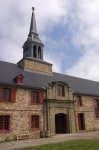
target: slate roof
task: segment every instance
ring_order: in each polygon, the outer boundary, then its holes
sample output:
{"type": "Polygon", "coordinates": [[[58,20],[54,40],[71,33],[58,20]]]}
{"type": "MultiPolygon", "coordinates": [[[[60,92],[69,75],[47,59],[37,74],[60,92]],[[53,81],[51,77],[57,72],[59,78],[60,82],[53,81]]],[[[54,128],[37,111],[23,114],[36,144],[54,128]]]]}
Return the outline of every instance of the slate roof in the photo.
{"type": "Polygon", "coordinates": [[[90,95],[99,96],[99,82],[88,80],[71,76],[58,73],[53,72],[53,75],[46,75],[38,73],[36,73],[25,71],[19,67],[17,66],[19,65],[11,63],[0,61],[0,82],[1,86],[3,84],[15,86],[18,86],[13,80],[17,75],[22,74],[24,75],[24,84],[19,86],[34,88],[40,88],[47,87],[48,83],[56,81],[62,81],[69,84],[70,88],[74,91],[72,92],[76,93],[90,95]]]}
{"type": "Polygon", "coordinates": [[[32,10],[32,14],[30,26],[30,29],[27,41],[32,41],[36,43],[42,44],[42,43],[38,36],[36,22],[35,15],[34,10],[35,10],[33,6],[32,10]]]}

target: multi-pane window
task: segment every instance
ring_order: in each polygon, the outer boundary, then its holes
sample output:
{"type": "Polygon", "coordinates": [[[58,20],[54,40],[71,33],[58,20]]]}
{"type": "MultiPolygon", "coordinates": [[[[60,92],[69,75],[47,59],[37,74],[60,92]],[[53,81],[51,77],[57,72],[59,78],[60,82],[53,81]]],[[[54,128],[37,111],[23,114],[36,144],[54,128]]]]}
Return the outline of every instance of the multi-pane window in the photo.
{"type": "Polygon", "coordinates": [[[31,95],[32,93],[32,103],[39,103],[39,92],[37,91],[32,91],[31,95]]]}
{"type": "Polygon", "coordinates": [[[57,95],[60,96],[64,97],[65,95],[65,87],[64,86],[59,84],[58,86],[57,84],[57,95]]]}
{"type": "Polygon", "coordinates": [[[43,104],[44,100],[44,91],[42,90],[33,90],[35,91],[31,91],[31,103],[34,104],[43,104]]]}
{"type": "Polygon", "coordinates": [[[0,101],[2,101],[9,102],[11,99],[11,89],[6,88],[2,88],[1,90],[0,88],[0,101]]]}
{"type": "Polygon", "coordinates": [[[97,118],[99,118],[99,99],[94,99],[95,112],[96,119],[97,118]]]}
{"type": "Polygon", "coordinates": [[[11,89],[5,89],[7,88],[3,89],[3,97],[6,102],[9,102],[11,98],[11,89]]]}
{"type": "Polygon", "coordinates": [[[78,95],[76,97],[76,102],[77,106],[82,106],[82,96],[78,95]]]}
{"type": "Polygon", "coordinates": [[[10,116],[4,115],[0,115],[0,131],[3,131],[1,130],[5,131],[10,129],[10,116]]]}
{"type": "Polygon", "coordinates": [[[32,116],[31,117],[31,128],[33,129],[37,128],[35,129],[39,129],[39,116],[38,115],[34,115],[32,116]]]}
{"type": "Polygon", "coordinates": [[[0,88],[0,102],[15,102],[16,100],[16,88],[11,89],[13,88],[0,88]]]}

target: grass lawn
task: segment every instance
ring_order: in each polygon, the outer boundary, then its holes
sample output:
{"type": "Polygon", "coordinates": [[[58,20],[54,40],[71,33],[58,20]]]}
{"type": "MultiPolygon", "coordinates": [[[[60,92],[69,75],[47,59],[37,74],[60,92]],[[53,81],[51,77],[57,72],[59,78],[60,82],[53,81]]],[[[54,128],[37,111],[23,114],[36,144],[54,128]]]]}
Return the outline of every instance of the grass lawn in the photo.
{"type": "Polygon", "coordinates": [[[99,150],[99,140],[77,140],[73,141],[68,141],[60,143],[54,144],[50,144],[39,146],[32,147],[20,149],[16,149],[19,150],[99,150]]]}

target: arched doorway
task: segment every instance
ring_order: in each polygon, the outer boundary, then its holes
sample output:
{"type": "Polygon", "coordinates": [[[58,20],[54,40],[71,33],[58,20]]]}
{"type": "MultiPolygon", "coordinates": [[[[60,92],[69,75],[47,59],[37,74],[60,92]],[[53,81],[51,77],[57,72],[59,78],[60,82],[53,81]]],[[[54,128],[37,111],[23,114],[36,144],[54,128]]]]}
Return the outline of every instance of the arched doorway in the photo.
{"type": "Polygon", "coordinates": [[[68,118],[67,120],[67,115],[62,113],[58,113],[60,114],[56,114],[55,117],[55,122],[56,134],[68,133],[68,129],[67,125],[69,124],[67,124],[68,120],[67,122],[68,118]]]}

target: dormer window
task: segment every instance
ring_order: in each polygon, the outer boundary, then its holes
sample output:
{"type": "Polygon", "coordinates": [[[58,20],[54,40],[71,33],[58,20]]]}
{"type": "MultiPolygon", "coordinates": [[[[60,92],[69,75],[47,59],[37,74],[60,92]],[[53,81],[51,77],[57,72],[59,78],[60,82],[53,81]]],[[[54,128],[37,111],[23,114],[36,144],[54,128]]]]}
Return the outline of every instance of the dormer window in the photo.
{"type": "Polygon", "coordinates": [[[65,96],[65,89],[64,85],[59,84],[58,86],[57,84],[57,95],[63,97],[65,96]]]}
{"type": "Polygon", "coordinates": [[[22,83],[21,84],[23,83],[23,78],[21,77],[18,78],[18,83],[22,83]]]}
{"type": "Polygon", "coordinates": [[[23,84],[24,76],[21,74],[19,74],[14,80],[15,82],[19,84],[23,84]]]}

